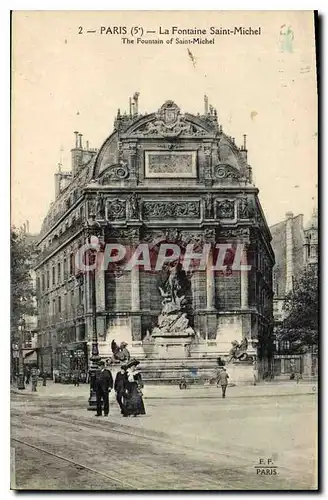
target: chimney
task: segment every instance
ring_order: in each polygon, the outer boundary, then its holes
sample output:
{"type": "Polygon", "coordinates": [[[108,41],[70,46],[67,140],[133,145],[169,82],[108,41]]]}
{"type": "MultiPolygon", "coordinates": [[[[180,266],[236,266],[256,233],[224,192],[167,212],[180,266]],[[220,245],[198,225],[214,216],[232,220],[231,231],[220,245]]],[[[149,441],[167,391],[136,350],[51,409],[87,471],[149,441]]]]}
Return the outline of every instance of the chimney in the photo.
{"type": "Polygon", "coordinates": [[[286,277],[285,294],[293,290],[294,266],[293,252],[294,248],[293,243],[293,213],[288,211],[285,215],[286,219],[286,277]]]}
{"type": "Polygon", "coordinates": [[[245,133],[243,136],[244,139],[243,144],[243,148],[246,152],[247,151],[246,140],[247,136],[245,133]]]}
{"type": "Polygon", "coordinates": [[[86,141],[86,150],[89,150],[89,141],[86,141]]]}
{"type": "Polygon", "coordinates": [[[135,106],[134,107],[134,116],[138,116],[139,111],[138,108],[138,104],[139,94],[140,96],[139,92],[135,92],[133,96],[135,106]]]}
{"type": "Polygon", "coordinates": [[[207,115],[208,115],[208,98],[205,94],[204,96],[204,114],[207,115]]]}
{"type": "Polygon", "coordinates": [[[132,100],[130,96],[129,101],[129,115],[131,118],[132,114],[132,100]]]}
{"type": "MultiPolygon", "coordinates": [[[[83,153],[82,148],[82,136],[83,135],[76,131],[74,132],[75,136],[75,147],[71,150],[72,160],[72,177],[75,177],[79,169],[81,162],[83,153]]],[[[55,192],[57,189],[56,180],[55,182],[55,192]]]]}
{"type": "Polygon", "coordinates": [[[57,172],[54,174],[55,186],[55,198],[57,198],[59,196],[60,192],[61,176],[61,172],[57,172]]]}

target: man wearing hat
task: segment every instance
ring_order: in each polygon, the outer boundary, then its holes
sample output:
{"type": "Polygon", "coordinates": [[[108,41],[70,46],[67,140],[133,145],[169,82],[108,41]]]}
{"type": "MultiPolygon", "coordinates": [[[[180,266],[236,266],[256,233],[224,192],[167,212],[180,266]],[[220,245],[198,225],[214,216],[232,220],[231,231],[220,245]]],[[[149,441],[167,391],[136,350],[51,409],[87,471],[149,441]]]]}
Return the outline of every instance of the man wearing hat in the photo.
{"type": "Polygon", "coordinates": [[[116,398],[117,402],[119,405],[121,412],[122,415],[125,416],[125,392],[126,388],[127,376],[126,372],[125,365],[121,365],[120,371],[117,374],[115,378],[114,389],[116,393],[116,398]]]}
{"type": "Polygon", "coordinates": [[[225,398],[226,391],[228,383],[229,376],[224,367],[222,367],[220,371],[218,376],[217,383],[218,386],[221,385],[222,394],[222,398],[225,398]]]}
{"type": "Polygon", "coordinates": [[[109,393],[113,386],[113,380],[112,375],[109,369],[105,367],[105,363],[101,360],[99,364],[100,371],[96,374],[96,388],[97,408],[97,412],[96,416],[102,416],[102,403],[103,401],[104,413],[104,417],[108,416],[109,410],[109,393]]]}

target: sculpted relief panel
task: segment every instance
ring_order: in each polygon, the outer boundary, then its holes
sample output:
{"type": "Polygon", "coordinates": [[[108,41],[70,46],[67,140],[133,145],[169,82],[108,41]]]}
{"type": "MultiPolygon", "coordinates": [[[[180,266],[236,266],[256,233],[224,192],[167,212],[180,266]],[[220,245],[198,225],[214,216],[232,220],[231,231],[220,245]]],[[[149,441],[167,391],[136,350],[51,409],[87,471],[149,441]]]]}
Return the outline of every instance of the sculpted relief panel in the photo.
{"type": "Polygon", "coordinates": [[[235,201],[233,200],[227,199],[223,199],[221,200],[216,200],[216,217],[219,219],[234,219],[235,217],[235,201]]]}
{"type": "Polygon", "coordinates": [[[167,201],[145,201],[143,204],[143,215],[145,219],[157,219],[192,218],[200,218],[200,201],[183,201],[179,202],[167,201]]]}
{"type": "Polygon", "coordinates": [[[196,178],[197,174],[196,167],[196,158],[197,154],[196,151],[191,152],[177,151],[179,152],[159,151],[153,152],[147,151],[145,153],[145,178],[196,178]]]}

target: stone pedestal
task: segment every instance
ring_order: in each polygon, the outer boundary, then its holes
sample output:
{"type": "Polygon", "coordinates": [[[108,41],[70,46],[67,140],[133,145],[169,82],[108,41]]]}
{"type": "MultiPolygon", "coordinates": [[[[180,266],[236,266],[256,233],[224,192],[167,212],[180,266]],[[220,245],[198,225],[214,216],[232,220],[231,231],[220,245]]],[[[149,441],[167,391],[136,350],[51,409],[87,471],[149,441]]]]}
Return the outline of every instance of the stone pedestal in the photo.
{"type": "Polygon", "coordinates": [[[152,356],[156,358],[164,359],[185,358],[190,358],[190,349],[192,342],[193,338],[189,336],[190,337],[164,337],[156,336],[154,339],[154,348],[152,356]]]}
{"type": "Polygon", "coordinates": [[[252,362],[232,362],[225,366],[225,367],[229,376],[229,383],[236,385],[249,385],[254,383],[254,366],[252,362]]]}

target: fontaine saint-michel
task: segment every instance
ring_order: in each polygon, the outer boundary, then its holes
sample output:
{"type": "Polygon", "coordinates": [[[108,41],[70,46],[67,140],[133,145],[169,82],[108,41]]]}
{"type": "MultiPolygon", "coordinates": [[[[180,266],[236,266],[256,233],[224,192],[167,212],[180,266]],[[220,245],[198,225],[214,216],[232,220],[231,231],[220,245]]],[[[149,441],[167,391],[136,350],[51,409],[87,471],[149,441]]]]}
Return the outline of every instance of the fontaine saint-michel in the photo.
{"type": "Polygon", "coordinates": [[[219,357],[229,363],[229,374],[235,383],[250,382],[255,363],[260,377],[267,371],[271,362],[273,319],[272,269],[274,262],[270,233],[258,197],[258,190],[253,183],[245,135],[240,146],[224,132],[216,110],[204,96],[204,110],[196,115],[184,112],[172,101],[167,101],[155,112],[143,115],[139,109],[139,93],[130,99],[128,112],[118,110],[112,131],[99,150],[90,148],[88,142],[83,145],[82,134],[76,132],[71,169],[65,169],[60,165],[55,175],[55,198],[43,223],[38,246],[39,252],[37,268],[39,322],[38,353],[43,369],[58,370],[69,366],[78,356],[80,365],[87,369],[94,323],[96,319],[100,356],[111,357],[111,343],[127,343],[130,353],[141,361],[145,379],[171,380],[193,369],[199,378],[209,376],[219,357]],[[93,295],[90,274],[81,272],[75,261],[76,252],[86,243],[86,226],[95,228],[96,235],[103,246],[119,244],[132,252],[140,245],[149,245],[151,259],[157,257],[163,243],[179,248],[181,257],[169,261],[159,269],[153,266],[111,266],[95,271],[95,291],[93,295]],[[183,258],[191,243],[196,254],[208,245],[207,265],[201,268],[196,265],[186,270],[183,265],[183,258]],[[223,266],[216,270],[217,248],[221,244],[226,248],[223,266]],[[241,269],[233,265],[237,247],[242,248],[241,269]],[[230,355],[240,351],[242,356],[230,355]]]}

